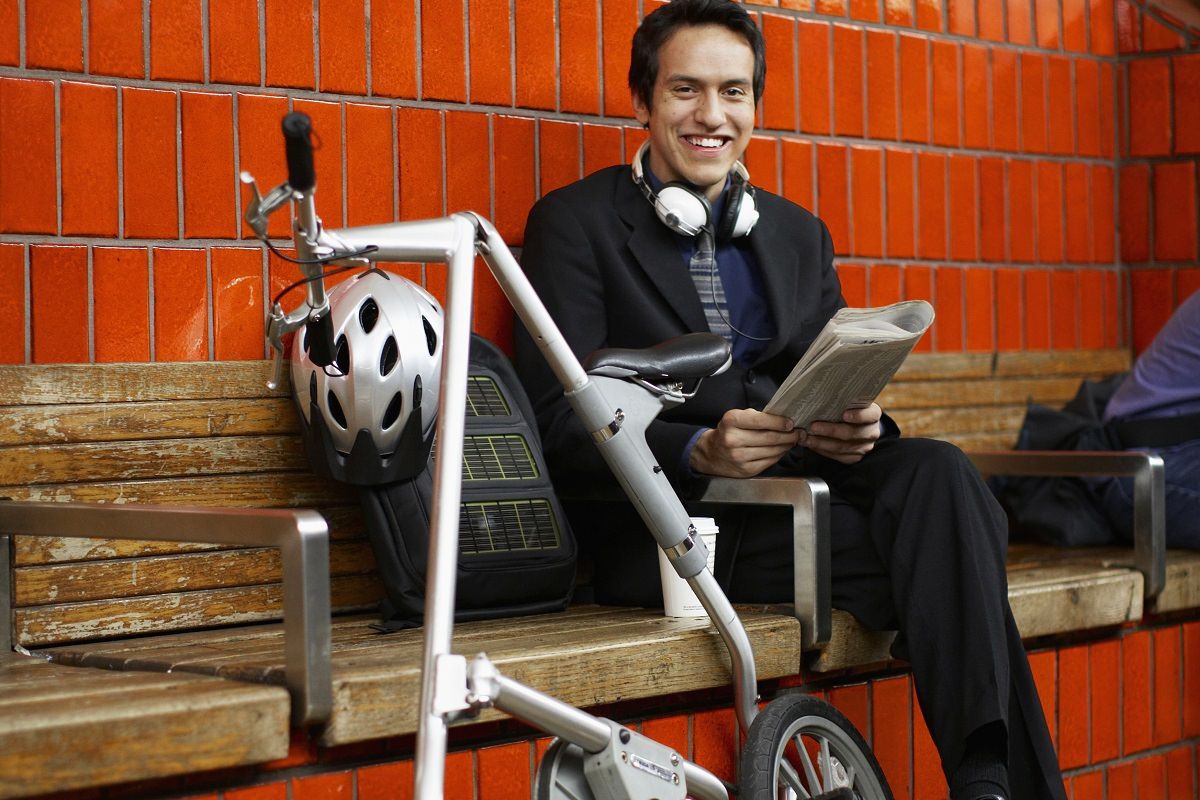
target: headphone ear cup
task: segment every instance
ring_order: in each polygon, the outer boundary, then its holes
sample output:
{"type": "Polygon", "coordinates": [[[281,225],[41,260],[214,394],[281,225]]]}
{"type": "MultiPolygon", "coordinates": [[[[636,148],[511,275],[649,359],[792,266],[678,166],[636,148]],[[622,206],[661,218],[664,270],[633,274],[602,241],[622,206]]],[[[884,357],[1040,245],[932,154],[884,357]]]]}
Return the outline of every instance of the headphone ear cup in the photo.
{"type": "Polygon", "coordinates": [[[739,196],[740,200],[736,203],[738,210],[736,217],[732,222],[732,227],[729,234],[730,238],[740,237],[749,234],[759,219],[759,214],[757,210],[754,193],[752,187],[747,186],[739,196]]]}
{"type": "Polygon", "coordinates": [[[656,195],[654,205],[659,219],[671,230],[686,236],[695,236],[710,224],[711,209],[706,199],[686,186],[675,183],[667,183],[656,195]]]}
{"type": "Polygon", "coordinates": [[[721,242],[727,242],[733,237],[741,234],[736,233],[737,222],[744,202],[744,193],[743,184],[739,181],[735,181],[726,196],[726,201],[721,220],[716,232],[716,241],[721,242]]]}

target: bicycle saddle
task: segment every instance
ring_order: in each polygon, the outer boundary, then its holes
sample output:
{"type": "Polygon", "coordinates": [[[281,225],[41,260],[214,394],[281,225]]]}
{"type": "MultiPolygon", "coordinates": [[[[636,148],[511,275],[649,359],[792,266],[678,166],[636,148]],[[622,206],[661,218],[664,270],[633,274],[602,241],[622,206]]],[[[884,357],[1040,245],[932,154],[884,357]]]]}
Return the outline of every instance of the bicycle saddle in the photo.
{"type": "Polygon", "coordinates": [[[594,351],[585,360],[583,366],[589,374],[620,378],[636,378],[647,382],[662,383],[679,382],[709,377],[724,371],[731,363],[731,345],[723,337],[710,333],[692,333],[670,339],[653,346],[639,349],[607,348],[594,351]]]}

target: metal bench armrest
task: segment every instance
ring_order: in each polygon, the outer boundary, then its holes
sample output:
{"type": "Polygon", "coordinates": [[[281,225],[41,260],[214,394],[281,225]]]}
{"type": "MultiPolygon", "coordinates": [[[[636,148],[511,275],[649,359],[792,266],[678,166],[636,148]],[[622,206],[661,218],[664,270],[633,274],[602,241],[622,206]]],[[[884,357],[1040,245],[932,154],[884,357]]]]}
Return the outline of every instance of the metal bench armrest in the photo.
{"type": "Polygon", "coordinates": [[[809,650],[829,642],[832,630],[831,594],[830,498],[827,484],[819,478],[787,477],[767,477],[750,479],[712,478],[700,502],[789,506],[792,510],[793,533],[794,595],[795,616],[801,621],[802,649],[809,650]]]}
{"type": "Polygon", "coordinates": [[[1134,478],[1134,534],[1135,566],[1144,575],[1144,594],[1147,601],[1155,598],[1164,588],[1166,579],[1165,502],[1164,466],[1160,456],[1136,451],[1108,452],[1076,451],[980,451],[967,454],[982,473],[1036,476],[1113,476],[1134,478]]]}
{"type": "Polygon", "coordinates": [[[281,552],[287,685],[291,693],[293,722],[301,725],[328,720],[332,707],[328,525],[315,511],[271,509],[215,509],[145,505],[112,505],[0,501],[0,652],[10,652],[14,646],[11,602],[11,567],[8,556],[10,535],[158,540],[279,547],[281,552]]]}

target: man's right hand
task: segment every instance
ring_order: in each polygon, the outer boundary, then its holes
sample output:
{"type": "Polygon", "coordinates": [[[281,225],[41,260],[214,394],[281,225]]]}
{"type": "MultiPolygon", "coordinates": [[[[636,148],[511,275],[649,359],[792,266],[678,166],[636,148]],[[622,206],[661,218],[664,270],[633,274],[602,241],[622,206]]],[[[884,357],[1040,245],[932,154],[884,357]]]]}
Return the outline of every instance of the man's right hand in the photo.
{"type": "Polygon", "coordinates": [[[784,454],[798,443],[800,434],[789,418],[750,409],[732,409],[725,413],[716,427],[701,434],[689,455],[689,464],[694,472],[718,476],[745,478],[757,475],[774,465],[784,454]]]}

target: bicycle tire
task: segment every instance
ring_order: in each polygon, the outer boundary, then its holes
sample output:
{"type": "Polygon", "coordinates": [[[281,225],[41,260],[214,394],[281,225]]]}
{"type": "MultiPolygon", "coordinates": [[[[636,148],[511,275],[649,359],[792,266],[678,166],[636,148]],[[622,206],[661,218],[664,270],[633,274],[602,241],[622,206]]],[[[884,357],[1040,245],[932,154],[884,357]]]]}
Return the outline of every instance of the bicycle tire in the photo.
{"type": "Polygon", "coordinates": [[[894,800],[881,768],[865,741],[849,720],[830,704],[811,695],[791,694],[774,699],[757,715],[748,732],[740,761],[739,800],[778,800],[804,796],[826,800],[851,797],[855,800],[894,800]],[[800,785],[808,795],[792,791],[781,775],[784,759],[800,776],[800,785]],[[816,746],[816,758],[809,757],[805,744],[816,746]],[[789,744],[801,742],[788,753],[789,744]],[[796,747],[806,750],[802,758],[796,747]]]}

